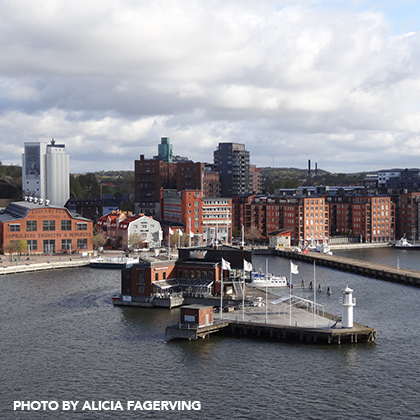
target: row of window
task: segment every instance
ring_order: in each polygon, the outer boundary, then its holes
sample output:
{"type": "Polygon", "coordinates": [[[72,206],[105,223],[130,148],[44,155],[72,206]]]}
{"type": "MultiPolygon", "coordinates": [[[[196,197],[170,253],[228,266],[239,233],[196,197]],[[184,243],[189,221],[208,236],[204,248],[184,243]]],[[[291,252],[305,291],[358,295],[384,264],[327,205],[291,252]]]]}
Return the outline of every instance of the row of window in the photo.
{"type": "MultiPolygon", "coordinates": [[[[56,252],[56,241],[51,239],[47,240],[42,240],[42,253],[52,253],[56,252]]],[[[72,250],[72,244],[71,239],[61,239],[61,250],[72,250]]],[[[39,251],[38,246],[38,240],[27,240],[28,251],[39,251]]],[[[88,242],[87,238],[83,239],[77,239],[77,250],[84,249],[88,249],[88,242]]]]}
{"type": "MultiPolygon", "coordinates": [[[[42,231],[56,231],[56,220],[42,220],[42,231]]],[[[36,220],[27,220],[26,223],[26,232],[32,232],[37,231],[38,225],[36,220]]],[[[61,220],[61,231],[72,231],[72,220],[61,220]]],[[[21,232],[21,224],[15,223],[9,225],[9,232],[21,232]]],[[[76,230],[81,231],[87,231],[87,223],[76,223],[76,230]]]]}

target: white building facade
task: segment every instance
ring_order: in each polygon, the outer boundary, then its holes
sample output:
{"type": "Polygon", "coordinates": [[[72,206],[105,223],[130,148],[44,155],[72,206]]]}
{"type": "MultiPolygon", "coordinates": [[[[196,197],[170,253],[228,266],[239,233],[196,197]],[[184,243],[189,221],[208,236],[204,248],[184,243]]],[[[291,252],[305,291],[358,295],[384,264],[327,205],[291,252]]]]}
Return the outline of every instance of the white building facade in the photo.
{"type": "Polygon", "coordinates": [[[134,235],[138,235],[144,244],[151,248],[160,248],[162,239],[162,232],[160,223],[156,220],[148,216],[141,216],[133,221],[133,218],[128,218],[120,223],[120,228],[123,229],[125,224],[127,229],[127,240],[129,243],[129,238],[134,235]]]}
{"type": "Polygon", "coordinates": [[[24,147],[24,153],[22,156],[22,189],[24,194],[30,196],[45,200],[49,200],[51,205],[64,206],[67,201],[70,197],[70,187],[69,156],[65,150],[65,145],[61,144],[56,144],[53,138],[50,144],[39,142],[25,142],[24,147]]]}

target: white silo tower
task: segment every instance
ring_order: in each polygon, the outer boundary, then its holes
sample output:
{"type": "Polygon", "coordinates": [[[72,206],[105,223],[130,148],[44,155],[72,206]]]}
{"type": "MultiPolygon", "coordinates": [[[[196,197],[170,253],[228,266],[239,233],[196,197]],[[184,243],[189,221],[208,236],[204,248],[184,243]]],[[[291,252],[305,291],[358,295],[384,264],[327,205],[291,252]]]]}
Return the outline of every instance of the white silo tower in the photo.
{"type": "Polygon", "coordinates": [[[342,328],[353,328],[353,308],[356,304],[356,299],[352,297],[353,290],[351,289],[347,286],[343,293],[342,303],[343,307],[342,314],[342,328]]]}

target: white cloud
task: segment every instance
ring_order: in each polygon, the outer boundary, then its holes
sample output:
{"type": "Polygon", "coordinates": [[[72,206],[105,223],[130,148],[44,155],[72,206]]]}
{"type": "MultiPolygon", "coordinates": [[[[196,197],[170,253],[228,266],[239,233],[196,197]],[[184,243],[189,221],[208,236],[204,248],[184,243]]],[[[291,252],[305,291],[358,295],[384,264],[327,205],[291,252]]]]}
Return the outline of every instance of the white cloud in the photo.
{"type": "Polygon", "coordinates": [[[53,0],[19,1],[3,0],[0,21],[0,135],[5,146],[3,162],[19,162],[24,141],[56,139],[65,144],[70,154],[72,171],[133,168],[133,160],[142,154],[152,158],[162,135],[170,137],[176,154],[202,161],[211,161],[218,142],[232,141],[245,143],[251,154],[251,161],[262,166],[292,166],[305,167],[308,158],[331,171],[349,171],[390,166],[417,166],[412,150],[416,147],[420,130],[419,32],[412,29],[406,33],[395,34],[388,10],[380,11],[377,4],[353,2],[338,3],[303,1],[181,0],[144,2],[125,0],[57,2],[53,0]]]}

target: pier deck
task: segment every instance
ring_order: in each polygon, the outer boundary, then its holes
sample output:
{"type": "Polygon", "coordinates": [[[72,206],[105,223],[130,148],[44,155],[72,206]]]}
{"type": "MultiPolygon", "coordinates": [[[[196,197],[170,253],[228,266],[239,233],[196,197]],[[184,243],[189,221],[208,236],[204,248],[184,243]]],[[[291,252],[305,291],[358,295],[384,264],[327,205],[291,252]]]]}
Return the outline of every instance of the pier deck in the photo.
{"type": "MultiPolygon", "coordinates": [[[[262,338],[289,341],[298,341],[308,343],[323,343],[334,344],[364,342],[372,342],[376,340],[376,332],[373,328],[356,323],[353,324],[353,328],[341,328],[341,323],[338,317],[327,313],[315,314],[303,308],[293,307],[290,315],[290,306],[286,303],[281,303],[275,313],[271,311],[266,314],[265,307],[247,307],[243,313],[239,310],[232,312],[224,313],[211,325],[203,327],[195,327],[179,323],[166,328],[166,335],[170,338],[196,339],[200,337],[204,338],[213,333],[219,332],[231,335],[252,336],[262,338]]],[[[215,313],[216,317],[221,315],[215,313]]]]}
{"type": "Polygon", "coordinates": [[[402,268],[366,261],[348,258],[334,255],[330,255],[314,252],[310,252],[306,254],[284,251],[274,251],[274,255],[285,258],[311,263],[315,262],[316,265],[323,266],[360,275],[412,286],[420,287],[420,271],[402,268]]]}

